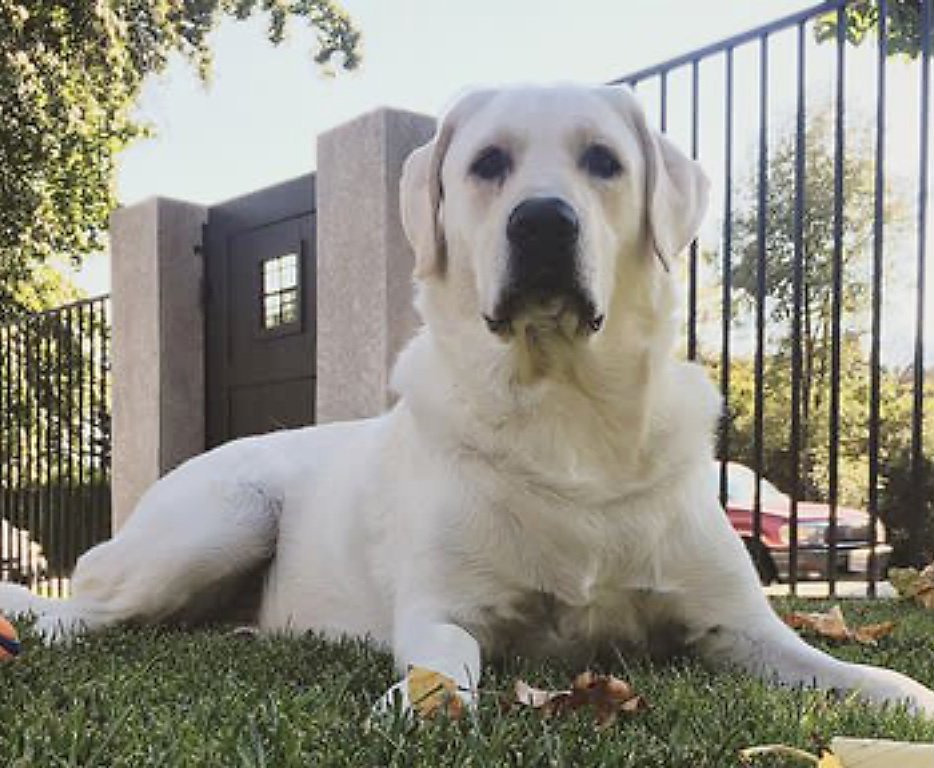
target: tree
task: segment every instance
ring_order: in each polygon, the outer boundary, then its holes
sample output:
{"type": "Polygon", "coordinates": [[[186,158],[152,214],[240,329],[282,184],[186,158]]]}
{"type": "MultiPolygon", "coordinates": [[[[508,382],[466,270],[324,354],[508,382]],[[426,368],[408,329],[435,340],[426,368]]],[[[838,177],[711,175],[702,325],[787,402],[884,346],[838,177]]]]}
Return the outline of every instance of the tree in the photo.
{"type": "MultiPolygon", "coordinates": [[[[832,323],[834,295],[835,173],[832,120],[827,114],[812,117],[805,133],[805,182],[802,224],[801,375],[802,473],[806,493],[819,497],[827,479],[831,377],[832,323]]],[[[874,232],[874,164],[871,151],[856,133],[850,133],[843,164],[843,218],[841,232],[841,308],[845,318],[841,340],[841,364],[851,396],[841,399],[841,426],[852,425],[854,432],[841,430],[841,440],[865,444],[865,408],[868,371],[860,347],[871,274],[868,255],[874,232]]],[[[765,237],[765,308],[777,331],[768,342],[775,349],[765,373],[765,385],[774,392],[782,388],[777,378],[789,379],[792,352],[791,323],[795,307],[795,260],[796,140],[793,132],[780,139],[769,158],[765,237]]],[[[753,175],[739,192],[742,203],[733,223],[735,259],[731,277],[738,294],[734,308],[738,316],[746,319],[758,292],[759,220],[757,178],[753,175]]],[[[892,245],[900,223],[906,219],[904,202],[889,188],[884,197],[883,220],[887,227],[887,247],[892,245]]],[[[841,482],[842,495],[855,503],[861,478],[855,467],[847,466],[847,452],[841,452],[841,481],[853,476],[853,483],[841,482]]],[[[790,408],[790,383],[785,385],[789,400],[781,417],[787,421],[790,408]]],[[[776,407],[776,398],[770,394],[770,407],[776,407]]]]}
{"type": "Polygon", "coordinates": [[[206,78],[211,65],[207,37],[225,14],[243,20],[261,11],[269,11],[269,38],[274,44],[282,40],[291,17],[302,17],[317,31],[318,51],[314,59],[323,67],[334,61],[347,70],[359,62],[359,34],[334,0],[93,0],[85,3],[60,0],[0,0],[0,321],[23,309],[22,292],[54,258],[65,258],[76,264],[87,254],[101,249],[109,215],[116,205],[113,180],[116,154],[147,130],[130,115],[145,77],[164,69],[173,50],[183,53],[206,78]]]}
{"type": "MultiPolygon", "coordinates": [[[[921,0],[889,0],[887,19],[887,48],[889,55],[901,54],[915,59],[920,53],[922,17],[921,0]]],[[[877,29],[879,24],[879,10],[877,0],[854,0],[847,3],[845,9],[847,39],[851,44],[859,45],[866,39],[870,31],[877,29]]],[[[815,24],[814,34],[819,43],[834,40],[837,34],[837,13],[834,11],[818,18],[815,24]]],[[[928,30],[929,37],[932,30],[928,30]]]]}

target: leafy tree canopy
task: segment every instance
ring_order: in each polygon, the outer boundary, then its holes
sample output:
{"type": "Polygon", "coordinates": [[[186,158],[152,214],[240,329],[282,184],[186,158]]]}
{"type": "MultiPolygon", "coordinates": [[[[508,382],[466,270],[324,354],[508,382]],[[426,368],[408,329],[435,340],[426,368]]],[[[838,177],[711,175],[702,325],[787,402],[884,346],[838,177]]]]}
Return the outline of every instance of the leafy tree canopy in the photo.
{"type": "MultiPolygon", "coordinates": [[[[920,0],[889,0],[887,18],[887,48],[890,55],[901,54],[915,59],[919,54],[921,45],[922,8],[920,0]]],[[[861,44],[872,30],[877,29],[879,22],[879,10],[877,0],[855,0],[846,5],[845,11],[846,21],[846,34],[848,41],[855,45],[861,44]]],[[[815,37],[820,42],[835,40],[837,32],[837,12],[831,12],[819,18],[815,25],[815,37]]],[[[929,38],[932,30],[928,30],[929,38]]]]}
{"type": "Polygon", "coordinates": [[[342,9],[330,0],[0,0],[0,320],[24,307],[24,287],[36,281],[41,270],[62,256],[77,265],[85,255],[101,248],[109,214],[116,205],[113,180],[117,153],[147,130],[130,116],[145,77],[164,69],[172,52],[182,52],[206,77],[210,68],[209,34],[225,15],[243,20],[263,11],[269,14],[268,38],[275,44],[283,39],[291,19],[302,18],[316,30],[318,49],[314,59],[324,68],[333,63],[350,70],[359,62],[359,35],[342,9]]]}

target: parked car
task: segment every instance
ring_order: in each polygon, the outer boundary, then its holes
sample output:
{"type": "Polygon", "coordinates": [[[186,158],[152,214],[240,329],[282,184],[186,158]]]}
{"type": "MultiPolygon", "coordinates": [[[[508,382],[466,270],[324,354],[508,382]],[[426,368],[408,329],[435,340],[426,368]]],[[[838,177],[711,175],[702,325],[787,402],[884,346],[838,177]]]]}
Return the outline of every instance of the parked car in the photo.
{"type": "MultiPolygon", "coordinates": [[[[747,466],[730,461],[727,465],[727,495],[726,512],[733,526],[744,540],[764,585],[777,580],[788,581],[790,574],[791,530],[791,499],[764,478],[760,478],[761,534],[757,542],[754,536],[754,508],[755,472],[747,466]]],[[[824,503],[799,501],[797,505],[797,579],[827,579],[830,533],[830,506],[824,503]]],[[[857,575],[866,576],[870,559],[870,517],[866,511],[838,505],[837,510],[835,572],[838,576],[857,575]]],[[[881,577],[886,571],[893,547],[886,543],[887,535],[883,523],[876,521],[876,576],[881,577]]],[[[719,490],[720,462],[714,462],[714,476],[719,490]]]]}

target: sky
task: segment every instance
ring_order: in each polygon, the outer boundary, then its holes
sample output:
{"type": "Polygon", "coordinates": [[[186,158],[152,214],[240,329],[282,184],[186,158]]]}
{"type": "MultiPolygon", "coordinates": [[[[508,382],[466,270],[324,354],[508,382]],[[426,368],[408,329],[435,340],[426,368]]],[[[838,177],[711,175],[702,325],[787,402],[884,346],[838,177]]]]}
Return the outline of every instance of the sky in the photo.
{"type": "MultiPolygon", "coordinates": [[[[286,43],[273,47],[265,37],[265,18],[223,22],[210,40],[215,57],[212,81],[204,84],[188,63],[176,58],[163,74],[146,81],[136,116],[151,125],[155,137],[137,142],[118,157],[118,198],[124,206],[158,195],[209,205],[314,170],[317,135],[383,105],[436,115],[460,93],[473,86],[526,81],[604,82],[812,5],[808,0],[582,0],[572,3],[549,0],[346,0],[342,3],[363,35],[363,62],[358,71],[326,77],[312,60],[313,34],[296,23],[286,43]]],[[[894,61],[889,64],[888,170],[894,180],[913,178],[917,168],[917,67],[894,61]]],[[[702,70],[702,117],[700,158],[715,179],[711,208],[701,239],[704,246],[715,249],[721,233],[723,186],[716,171],[723,168],[722,64],[714,60],[702,70]]],[[[735,177],[740,182],[754,167],[758,130],[756,49],[751,46],[736,58],[735,177]]],[[[793,33],[774,38],[770,50],[768,134],[773,142],[794,124],[793,33]]],[[[873,47],[847,48],[847,120],[871,128],[875,80],[873,47]]],[[[834,86],[834,47],[808,43],[808,114],[830,107],[834,86]]],[[[894,302],[884,324],[894,356],[903,357],[909,347],[914,323],[907,301],[890,291],[894,302]]],[[[687,147],[690,103],[687,77],[670,80],[670,126],[673,137],[687,147]]],[[[90,294],[109,291],[109,259],[106,254],[90,258],[76,280],[90,294]]],[[[650,87],[639,89],[650,115],[657,116],[657,93],[650,87]]],[[[914,240],[900,242],[901,259],[910,261],[914,240]]],[[[907,181],[906,197],[918,196],[907,181]]],[[[934,312],[927,321],[934,338],[934,312]]],[[[934,268],[928,290],[934,296],[934,268]]]]}
{"type": "MultiPolygon", "coordinates": [[[[344,0],[343,5],[363,35],[363,62],[358,71],[325,77],[311,59],[314,35],[296,24],[286,42],[275,48],[265,38],[265,19],[223,22],[211,40],[215,61],[212,83],[203,84],[189,64],[179,58],[144,86],[136,116],[152,125],[156,136],[129,147],[118,159],[118,198],[126,206],[157,194],[203,204],[215,203],[314,170],[316,136],[369,110],[389,106],[437,115],[457,94],[473,86],[501,83],[567,81],[602,82],[810,5],[802,0],[702,0],[578,0],[572,3],[549,0],[344,0]]],[[[109,290],[109,260],[103,255],[89,259],[76,281],[90,294],[109,290]]]]}

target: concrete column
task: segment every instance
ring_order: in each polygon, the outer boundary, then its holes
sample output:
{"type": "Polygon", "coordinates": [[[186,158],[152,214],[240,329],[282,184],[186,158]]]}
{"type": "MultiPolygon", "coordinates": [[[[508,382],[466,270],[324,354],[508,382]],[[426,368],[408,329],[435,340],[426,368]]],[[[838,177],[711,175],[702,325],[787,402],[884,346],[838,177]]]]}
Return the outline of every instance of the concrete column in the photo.
{"type": "Polygon", "coordinates": [[[113,527],[116,531],[128,518],[142,494],[158,478],[188,458],[205,449],[204,356],[202,289],[203,265],[199,247],[207,208],[158,197],[114,212],[110,230],[112,283],[113,445],[112,490],[113,527]]]}
{"type": "Polygon", "coordinates": [[[423,115],[383,109],[366,114],[319,136],[317,152],[317,370],[316,421],[321,422],[345,420],[381,414],[391,403],[387,380],[396,355],[417,327],[418,319],[412,307],[412,274],[414,258],[401,227],[398,186],[403,162],[412,149],[428,141],[434,131],[435,119],[423,115]]]}

